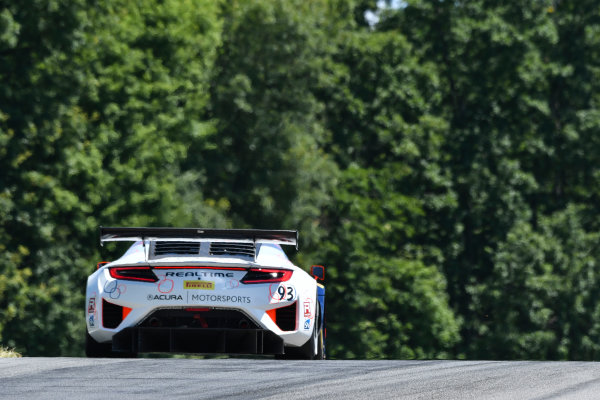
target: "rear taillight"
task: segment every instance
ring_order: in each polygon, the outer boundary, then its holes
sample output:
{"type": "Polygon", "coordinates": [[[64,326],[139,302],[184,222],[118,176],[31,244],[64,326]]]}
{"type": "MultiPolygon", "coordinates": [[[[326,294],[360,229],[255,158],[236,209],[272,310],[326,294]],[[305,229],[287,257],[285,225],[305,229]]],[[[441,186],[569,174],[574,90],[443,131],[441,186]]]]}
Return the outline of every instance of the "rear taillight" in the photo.
{"type": "Polygon", "coordinates": [[[273,269],[253,268],[248,270],[246,274],[240,282],[245,284],[264,283],[271,283],[288,281],[291,277],[293,272],[292,270],[278,269],[273,269]]]}
{"type": "Polygon", "coordinates": [[[111,277],[115,279],[150,282],[154,282],[158,281],[158,279],[150,267],[142,266],[144,267],[117,267],[109,268],[109,272],[111,277]]]}

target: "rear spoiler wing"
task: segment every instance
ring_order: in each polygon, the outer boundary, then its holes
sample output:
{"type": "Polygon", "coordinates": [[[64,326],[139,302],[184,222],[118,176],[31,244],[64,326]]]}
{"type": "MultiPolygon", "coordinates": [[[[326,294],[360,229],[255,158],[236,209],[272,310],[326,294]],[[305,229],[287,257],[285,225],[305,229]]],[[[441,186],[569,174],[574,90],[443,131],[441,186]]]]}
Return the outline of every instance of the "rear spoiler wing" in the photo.
{"type": "Polygon", "coordinates": [[[180,240],[204,242],[207,241],[216,241],[256,243],[270,243],[284,245],[294,245],[298,251],[298,231],[294,230],[269,230],[247,229],[215,229],[193,228],[135,227],[104,227],[100,226],[100,243],[102,247],[104,242],[117,241],[143,241],[147,240],[174,241],[180,240]]]}

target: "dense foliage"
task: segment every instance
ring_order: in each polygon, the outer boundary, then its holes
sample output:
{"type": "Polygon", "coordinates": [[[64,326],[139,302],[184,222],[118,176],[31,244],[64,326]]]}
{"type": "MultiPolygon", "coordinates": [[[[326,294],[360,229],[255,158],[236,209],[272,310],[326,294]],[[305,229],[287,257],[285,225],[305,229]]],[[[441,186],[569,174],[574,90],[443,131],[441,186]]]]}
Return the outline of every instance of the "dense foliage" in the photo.
{"type": "Polygon", "coordinates": [[[116,249],[98,252],[98,225],[296,228],[301,232],[301,252],[292,256],[299,265],[326,264],[327,270],[328,357],[337,358],[375,358],[598,359],[600,355],[600,208],[600,5],[590,0],[546,0],[523,2],[409,0],[401,2],[322,0],[313,1],[109,0],[95,3],[83,0],[0,1],[0,342],[26,355],[82,355],[84,285],[97,260],[114,257],[116,249]]]}

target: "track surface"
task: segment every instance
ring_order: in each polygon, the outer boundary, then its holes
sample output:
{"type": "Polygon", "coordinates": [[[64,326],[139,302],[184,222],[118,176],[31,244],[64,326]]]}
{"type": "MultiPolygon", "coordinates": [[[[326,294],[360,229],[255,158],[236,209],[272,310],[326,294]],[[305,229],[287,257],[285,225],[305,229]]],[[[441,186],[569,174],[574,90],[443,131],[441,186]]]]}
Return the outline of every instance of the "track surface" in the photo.
{"type": "Polygon", "coordinates": [[[218,399],[359,399],[388,399],[399,398],[422,399],[549,399],[555,398],[592,399],[600,397],[600,363],[564,362],[436,361],[291,361],[235,359],[89,359],[67,358],[24,358],[20,359],[0,359],[0,398],[5,399],[146,399],[161,398],[218,399]]]}

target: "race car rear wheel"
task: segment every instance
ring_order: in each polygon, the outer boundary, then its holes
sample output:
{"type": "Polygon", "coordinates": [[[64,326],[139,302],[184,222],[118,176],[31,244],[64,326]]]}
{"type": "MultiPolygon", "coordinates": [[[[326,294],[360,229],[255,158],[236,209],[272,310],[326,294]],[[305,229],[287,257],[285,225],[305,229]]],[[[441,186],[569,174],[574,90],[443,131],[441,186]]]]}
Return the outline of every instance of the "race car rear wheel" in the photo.
{"type": "MultiPolygon", "coordinates": [[[[313,329],[313,334],[309,342],[313,341],[313,347],[310,353],[310,357],[307,353],[308,359],[322,360],[324,359],[323,332],[319,323],[320,319],[319,320],[320,315],[318,312],[315,321],[315,325],[313,329]]],[[[317,304],[317,311],[319,307],[317,304]]]]}
{"type": "Polygon", "coordinates": [[[317,304],[317,310],[312,334],[309,340],[301,347],[285,347],[285,354],[276,356],[279,359],[289,359],[324,360],[323,332],[319,323],[320,317],[319,305],[317,304]]]}
{"type": "Polygon", "coordinates": [[[324,358],[324,353],[323,334],[323,330],[319,329],[317,346],[317,351],[314,357],[314,359],[319,360],[323,360],[324,358]]]}
{"type": "Polygon", "coordinates": [[[132,358],[136,357],[136,353],[128,353],[116,352],[112,351],[112,343],[100,343],[91,337],[86,330],[85,352],[87,357],[92,358],[132,358]]]}
{"type": "Polygon", "coordinates": [[[323,337],[321,327],[319,322],[320,320],[320,312],[318,303],[317,303],[315,316],[315,320],[313,330],[311,337],[307,343],[300,348],[303,359],[323,360],[323,337]]]}

